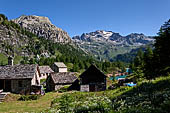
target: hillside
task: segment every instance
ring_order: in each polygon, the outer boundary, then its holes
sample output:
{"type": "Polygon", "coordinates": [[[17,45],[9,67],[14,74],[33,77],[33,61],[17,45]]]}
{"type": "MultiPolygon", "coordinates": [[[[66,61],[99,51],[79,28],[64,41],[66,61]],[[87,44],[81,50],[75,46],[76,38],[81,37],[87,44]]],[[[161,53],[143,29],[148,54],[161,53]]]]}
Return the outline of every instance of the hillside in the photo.
{"type": "MultiPolygon", "coordinates": [[[[93,62],[101,69],[105,72],[113,72],[112,68],[115,69],[115,68],[118,64],[120,69],[124,69],[124,65],[119,65],[121,63],[100,62],[94,59],[93,55],[88,54],[85,49],[80,48],[80,46],[75,44],[72,40],[69,43],[70,38],[68,37],[67,36],[68,40],[65,40],[67,33],[63,31],[62,31],[58,34],[64,34],[62,35],[57,35],[61,37],[60,38],[54,37],[53,38],[49,37],[45,37],[37,36],[39,34],[34,34],[33,31],[40,32],[43,30],[46,31],[46,28],[47,28],[49,33],[53,32],[57,33],[53,29],[58,30],[56,29],[62,30],[51,24],[51,23],[48,18],[44,17],[32,16],[22,16],[16,20],[11,20],[13,21],[8,20],[6,16],[2,14],[0,16],[1,21],[0,22],[0,53],[1,51],[0,58],[0,65],[7,65],[7,57],[10,56],[14,56],[14,64],[36,64],[34,63],[41,65],[51,65],[55,62],[63,62],[68,66],[68,70],[70,71],[77,72],[81,72],[85,69],[87,69],[89,65],[93,62]],[[54,27],[50,32],[51,28],[52,27],[45,27],[44,26],[48,25],[44,23],[48,23],[49,25],[54,27]],[[60,39],[62,38],[64,39],[56,42],[52,39],[60,39]],[[34,26],[33,22],[34,23],[39,27],[34,26]],[[30,22],[32,24],[29,24],[29,20],[30,22]],[[15,24],[14,21],[17,21],[15,24]],[[23,20],[23,24],[21,24],[22,22],[23,20]],[[18,21],[20,24],[17,23],[18,21]],[[25,25],[26,28],[24,28],[25,25]]],[[[44,33],[46,34],[46,32],[43,32],[44,33]]]]}
{"type": "Polygon", "coordinates": [[[72,62],[77,59],[86,59],[86,53],[72,43],[70,38],[67,34],[67,33],[58,28],[51,24],[48,18],[44,17],[32,16],[28,16],[31,24],[30,25],[27,21],[27,16],[23,16],[19,18],[17,22],[21,22],[22,18],[26,17],[26,21],[25,19],[22,21],[27,23],[29,27],[28,29],[22,27],[22,25],[26,26],[26,24],[22,24],[21,26],[17,24],[12,21],[8,20],[6,16],[2,14],[0,16],[0,53],[1,51],[0,57],[0,61],[1,65],[3,65],[7,64],[7,57],[10,56],[15,56],[14,63],[17,64],[21,62],[22,63],[35,63],[35,62],[41,65],[45,64],[49,64],[55,61],[72,62]],[[43,34],[39,33],[42,35],[36,36],[39,34],[35,34],[27,30],[30,29],[30,28],[34,31],[40,31],[39,32],[43,31],[45,35],[47,29],[50,33],[47,34],[51,35],[48,37],[43,37],[42,38],[43,34]],[[59,37],[50,37],[53,34],[49,34],[54,32],[58,34],[54,34],[59,37]],[[51,27],[42,27],[48,22],[50,26],[51,27]],[[35,28],[36,30],[33,30],[34,26],[32,29],[32,25],[36,25],[39,27],[35,27],[35,28]],[[47,59],[48,57],[48,61],[47,63],[47,59]]]}
{"type": "Polygon", "coordinates": [[[121,54],[119,54],[115,57],[114,57],[113,61],[120,61],[124,62],[129,63],[133,61],[137,55],[138,51],[141,50],[144,52],[146,51],[148,47],[149,47],[153,48],[153,44],[146,44],[148,45],[144,45],[134,49],[131,49],[131,51],[127,53],[121,54]]]}
{"type": "Polygon", "coordinates": [[[59,111],[73,113],[71,112],[78,113],[85,113],[88,111],[96,113],[96,112],[101,113],[156,113],[168,113],[170,112],[169,108],[170,104],[170,86],[167,84],[170,84],[170,76],[166,77],[161,77],[151,81],[151,82],[145,81],[137,83],[139,84],[135,87],[130,87],[122,86],[119,88],[114,89],[101,92],[68,92],[62,93],[52,92],[46,93],[46,95],[41,97],[37,100],[27,101],[20,101],[16,100],[21,96],[17,95],[11,94],[8,98],[4,103],[0,103],[0,111],[3,112],[36,112],[51,113],[59,111]]]}
{"type": "MultiPolygon", "coordinates": [[[[146,36],[142,34],[133,33],[127,36],[122,36],[118,33],[115,33],[111,31],[106,31],[100,30],[93,32],[89,33],[85,33],[80,36],[76,36],[71,39],[67,33],[60,28],[59,28],[52,24],[49,18],[45,17],[32,15],[28,16],[23,15],[16,19],[10,20],[8,20],[5,16],[1,16],[0,33],[1,34],[0,39],[1,44],[0,47],[0,51],[5,55],[12,55],[14,52],[18,57],[16,61],[15,59],[15,63],[19,62],[21,60],[21,56],[30,56],[34,57],[38,55],[39,56],[51,57],[56,54],[60,54],[61,52],[52,49],[53,44],[56,43],[61,44],[61,46],[65,45],[69,45],[74,47],[75,48],[85,53],[82,54],[88,54],[92,56],[98,60],[102,61],[106,60],[113,61],[121,60],[120,61],[131,62],[131,58],[125,61],[126,56],[130,56],[130,58],[134,56],[132,52],[135,49],[139,49],[137,48],[143,47],[149,44],[152,44],[154,41],[153,37],[146,36]],[[48,48],[46,42],[52,43],[48,48]]],[[[6,64],[8,62],[5,60],[3,60],[2,64],[6,64]]]]}
{"type": "Polygon", "coordinates": [[[80,46],[82,48],[91,54],[93,54],[96,58],[100,60],[104,60],[106,59],[112,61],[114,61],[116,56],[120,54],[122,54],[129,53],[132,49],[136,49],[142,47],[140,46],[145,46],[154,42],[154,38],[149,36],[144,36],[146,35],[142,34],[133,33],[126,36],[122,36],[118,33],[117,33],[110,31],[99,30],[97,31],[88,33],[84,33],[80,36],[76,36],[72,38],[74,42],[80,46]]]}
{"type": "Polygon", "coordinates": [[[170,112],[169,108],[170,102],[170,93],[169,95],[170,88],[168,84],[170,83],[170,76],[166,77],[162,77],[152,81],[152,82],[145,81],[141,82],[139,82],[137,86],[133,88],[133,87],[122,86],[122,87],[112,90],[110,90],[102,92],[95,92],[87,93],[79,92],[67,93],[63,95],[60,97],[58,97],[52,101],[52,105],[50,109],[49,109],[44,112],[56,112],[60,111],[61,112],[80,113],[84,113],[88,112],[93,113],[99,112],[97,113],[151,113],[168,113],[170,112]]]}

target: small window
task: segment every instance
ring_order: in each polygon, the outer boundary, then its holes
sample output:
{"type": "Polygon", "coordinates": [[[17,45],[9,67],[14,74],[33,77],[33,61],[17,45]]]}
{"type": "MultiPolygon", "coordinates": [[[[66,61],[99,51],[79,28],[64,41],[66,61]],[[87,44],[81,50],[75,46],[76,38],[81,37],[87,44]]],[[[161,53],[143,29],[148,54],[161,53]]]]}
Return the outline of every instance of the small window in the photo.
{"type": "Polygon", "coordinates": [[[22,81],[18,81],[18,86],[21,87],[23,86],[22,81]]]}

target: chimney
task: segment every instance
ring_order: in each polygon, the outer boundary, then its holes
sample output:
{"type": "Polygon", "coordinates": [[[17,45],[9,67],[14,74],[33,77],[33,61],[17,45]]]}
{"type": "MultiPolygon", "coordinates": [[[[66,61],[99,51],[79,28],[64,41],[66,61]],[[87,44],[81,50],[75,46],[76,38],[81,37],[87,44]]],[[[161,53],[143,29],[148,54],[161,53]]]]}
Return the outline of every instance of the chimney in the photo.
{"type": "Polygon", "coordinates": [[[13,57],[9,56],[8,59],[8,65],[12,65],[13,67],[13,57]]]}

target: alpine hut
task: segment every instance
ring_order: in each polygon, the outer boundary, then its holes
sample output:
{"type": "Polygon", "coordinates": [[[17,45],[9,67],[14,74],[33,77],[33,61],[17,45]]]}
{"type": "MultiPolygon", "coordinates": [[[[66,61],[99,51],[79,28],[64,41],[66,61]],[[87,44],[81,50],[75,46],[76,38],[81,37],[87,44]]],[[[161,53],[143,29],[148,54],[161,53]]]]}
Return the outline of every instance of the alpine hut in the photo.
{"type": "Polygon", "coordinates": [[[12,65],[0,66],[0,90],[2,90],[6,92],[18,93],[23,94],[30,94],[32,91],[32,87],[38,87],[40,86],[40,82],[39,75],[40,75],[38,65],[34,64],[30,65],[28,64],[24,64],[26,65],[12,65]]]}
{"type": "Polygon", "coordinates": [[[80,91],[86,91],[88,92],[91,91],[89,92],[93,91],[91,92],[97,91],[101,91],[106,90],[106,78],[107,76],[102,72],[101,72],[93,63],[87,70],[80,75],[80,91]]]}
{"type": "Polygon", "coordinates": [[[72,83],[73,83],[77,80],[76,73],[72,72],[66,72],[54,73],[56,72],[52,73],[51,72],[50,76],[47,77],[46,84],[47,91],[52,91],[57,90],[67,85],[72,85],[72,83]]]}

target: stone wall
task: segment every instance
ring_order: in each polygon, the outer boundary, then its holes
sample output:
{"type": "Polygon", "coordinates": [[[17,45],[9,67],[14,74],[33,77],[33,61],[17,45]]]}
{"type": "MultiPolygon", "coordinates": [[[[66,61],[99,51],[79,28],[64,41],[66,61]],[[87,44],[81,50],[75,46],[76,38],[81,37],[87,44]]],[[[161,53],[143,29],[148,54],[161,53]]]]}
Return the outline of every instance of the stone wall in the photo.
{"type": "Polygon", "coordinates": [[[31,82],[31,85],[35,85],[39,86],[40,84],[40,80],[39,76],[40,74],[37,70],[36,73],[35,73],[33,78],[31,82]]]}

